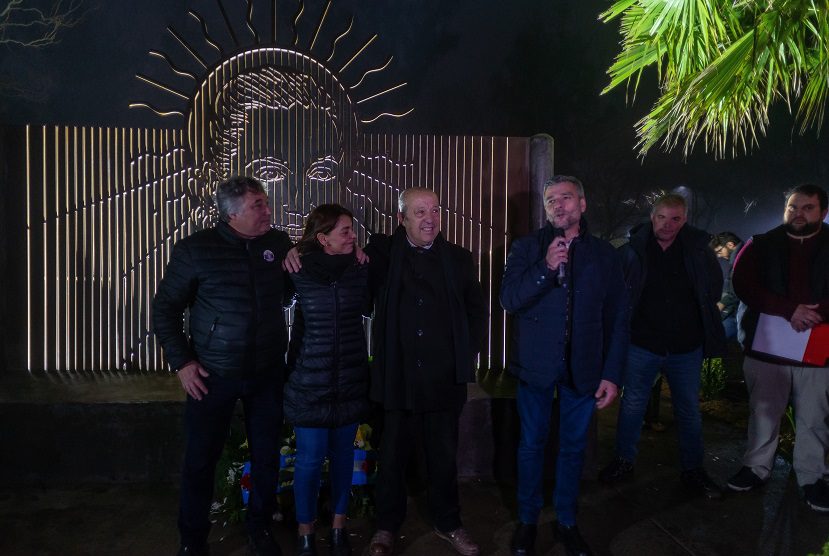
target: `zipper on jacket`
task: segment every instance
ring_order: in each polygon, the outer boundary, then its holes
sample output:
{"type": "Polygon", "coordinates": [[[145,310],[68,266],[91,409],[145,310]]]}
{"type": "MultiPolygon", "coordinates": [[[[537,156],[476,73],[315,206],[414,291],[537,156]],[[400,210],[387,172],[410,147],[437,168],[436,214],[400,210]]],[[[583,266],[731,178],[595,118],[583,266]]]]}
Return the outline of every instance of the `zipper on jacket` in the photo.
{"type": "Polygon", "coordinates": [[[215,331],[217,324],[219,320],[219,316],[216,316],[209,330],[206,341],[206,348],[210,346],[214,331],[215,331]]]}
{"type": "Polygon", "coordinates": [[[340,309],[339,304],[338,290],[338,285],[336,281],[331,284],[333,294],[334,306],[334,316],[333,320],[334,324],[333,334],[334,340],[334,366],[333,364],[334,376],[333,384],[334,392],[334,398],[335,402],[334,406],[336,409],[336,402],[339,398],[339,387],[338,389],[340,374],[340,353],[339,330],[338,322],[340,309]]]}

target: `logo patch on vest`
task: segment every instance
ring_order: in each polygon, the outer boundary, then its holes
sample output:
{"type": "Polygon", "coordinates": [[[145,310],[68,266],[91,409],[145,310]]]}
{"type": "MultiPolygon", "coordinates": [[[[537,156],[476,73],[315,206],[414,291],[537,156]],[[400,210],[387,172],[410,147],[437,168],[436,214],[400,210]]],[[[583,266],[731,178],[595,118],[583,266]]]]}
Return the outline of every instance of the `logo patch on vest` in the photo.
{"type": "Polygon", "coordinates": [[[271,263],[275,260],[275,256],[273,252],[270,250],[265,250],[263,253],[263,259],[267,262],[271,263]]]}

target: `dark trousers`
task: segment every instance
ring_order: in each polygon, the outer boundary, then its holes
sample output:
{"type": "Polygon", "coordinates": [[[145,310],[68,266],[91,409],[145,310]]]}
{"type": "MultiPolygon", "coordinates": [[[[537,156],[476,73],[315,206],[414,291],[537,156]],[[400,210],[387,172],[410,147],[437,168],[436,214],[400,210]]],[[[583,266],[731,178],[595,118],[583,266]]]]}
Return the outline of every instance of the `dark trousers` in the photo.
{"type": "Polygon", "coordinates": [[[282,383],[273,376],[249,379],[230,379],[212,375],[205,380],[209,392],[200,401],[187,396],[185,413],[186,447],[182,472],[178,523],[182,544],[200,546],[206,543],[210,528],[209,512],[213,497],[216,466],[227,438],[236,401],[242,399],[246,431],[251,457],[251,490],[247,515],[248,526],[251,531],[269,525],[275,508],[275,499],[278,477],[279,436],[282,422],[282,383]]]}
{"type": "Polygon", "coordinates": [[[407,504],[406,485],[406,467],[417,437],[421,439],[425,454],[428,505],[434,527],[443,532],[449,532],[461,527],[457,475],[458,424],[459,411],[453,410],[413,413],[409,411],[394,410],[386,411],[380,450],[380,466],[378,474],[376,492],[377,528],[397,533],[405,520],[407,504]]]}

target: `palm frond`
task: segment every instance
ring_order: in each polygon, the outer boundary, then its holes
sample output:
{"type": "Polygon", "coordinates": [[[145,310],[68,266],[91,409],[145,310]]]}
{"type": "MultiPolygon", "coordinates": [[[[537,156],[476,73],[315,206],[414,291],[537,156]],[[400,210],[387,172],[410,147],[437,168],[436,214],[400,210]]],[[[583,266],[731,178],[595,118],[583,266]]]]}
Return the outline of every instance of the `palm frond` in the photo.
{"type": "Polygon", "coordinates": [[[638,148],[642,156],[658,144],[670,151],[681,145],[687,156],[701,140],[706,150],[722,157],[729,148],[733,155],[751,150],[767,130],[769,107],[776,102],[784,102],[792,112],[796,105],[801,132],[821,126],[829,92],[829,0],[619,0],[599,17],[606,22],[619,18],[623,46],[608,71],[610,81],[603,94],[624,83],[633,84],[635,94],[643,71],[654,66],[659,78],[660,95],[648,114],[637,123],[638,148]]]}

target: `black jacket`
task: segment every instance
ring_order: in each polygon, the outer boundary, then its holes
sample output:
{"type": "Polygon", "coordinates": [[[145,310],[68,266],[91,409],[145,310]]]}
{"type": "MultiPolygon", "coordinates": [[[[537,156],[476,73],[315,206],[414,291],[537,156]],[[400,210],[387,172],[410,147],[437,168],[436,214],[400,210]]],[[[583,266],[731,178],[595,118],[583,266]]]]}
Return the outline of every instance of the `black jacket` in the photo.
{"type": "Polygon", "coordinates": [[[154,332],[164,351],[165,358],[172,369],[177,370],[190,361],[196,360],[209,372],[226,377],[237,378],[271,372],[283,373],[287,336],[283,307],[286,296],[286,274],[280,266],[292,242],[284,232],[272,230],[257,238],[246,240],[236,235],[226,223],[220,222],[216,227],[194,233],[176,243],[164,276],[159,285],[152,305],[152,319],[154,332]],[[183,314],[189,308],[189,335],[183,327],[183,314]]]}
{"type": "Polygon", "coordinates": [[[303,266],[299,273],[290,275],[296,290],[297,303],[288,357],[288,379],[285,386],[284,409],[286,421],[296,426],[311,427],[335,427],[357,422],[367,414],[369,408],[368,393],[369,370],[363,316],[370,310],[370,297],[368,291],[368,265],[358,265],[353,257],[339,276],[329,276],[315,270],[308,257],[329,257],[321,253],[314,253],[303,258],[303,266]]]}
{"type": "MultiPolygon", "coordinates": [[[[685,268],[692,283],[703,326],[704,337],[703,344],[704,357],[720,357],[725,351],[725,334],[719,310],[716,304],[720,299],[723,285],[723,276],[715,255],[709,246],[709,234],[685,223],[675,241],[680,241],[682,248],[685,268]]],[[[629,242],[620,248],[625,279],[629,293],[630,312],[632,319],[646,281],[647,263],[646,258],[647,242],[652,234],[652,224],[648,222],[632,232],[629,242]]]]}
{"type": "MultiPolygon", "coordinates": [[[[408,244],[404,227],[398,226],[393,236],[373,234],[365,250],[370,258],[372,290],[377,292],[375,302],[375,316],[372,327],[374,357],[371,367],[371,399],[389,408],[406,407],[405,384],[399,343],[407,340],[399,336],[398,321],[406,316],[399,312],[400,286],[402,282],[403,261],[408,244]]],[[[439,233],[433,245],[440,257],[449,298],[449,306],[434,318],[450,319],[453,337],[455,381],[461,384],[475,381],[475,358],[480,350],[485,336],[487,313],[471,252],[444,239],[439,233]]]]}

